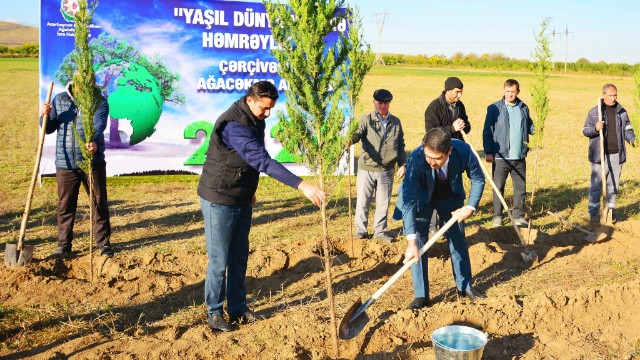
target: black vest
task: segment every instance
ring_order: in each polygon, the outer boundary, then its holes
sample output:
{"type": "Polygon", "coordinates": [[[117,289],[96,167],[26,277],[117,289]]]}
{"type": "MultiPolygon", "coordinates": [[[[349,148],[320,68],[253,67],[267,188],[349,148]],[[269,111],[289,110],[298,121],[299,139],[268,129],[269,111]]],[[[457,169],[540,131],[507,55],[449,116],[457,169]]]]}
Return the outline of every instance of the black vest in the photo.
{"type": "Polygon", "coordinates": [[[260,172],[252,167],[234,150],[224,145],[222,141],[222,133],[226,125],[230,122],[235,121],[248,128],[255,133],[257,140],[264,145],[265,127],[265,122],[258,119],[252,114],[246,102],[246,96],[243,96],[218,118],[215,124],[213,133],[211,135],[205,163],[202,172],[197,191],[198,195],[204,199],[214,204],[234,206],[250,206],[259,182],[260,172]]]}

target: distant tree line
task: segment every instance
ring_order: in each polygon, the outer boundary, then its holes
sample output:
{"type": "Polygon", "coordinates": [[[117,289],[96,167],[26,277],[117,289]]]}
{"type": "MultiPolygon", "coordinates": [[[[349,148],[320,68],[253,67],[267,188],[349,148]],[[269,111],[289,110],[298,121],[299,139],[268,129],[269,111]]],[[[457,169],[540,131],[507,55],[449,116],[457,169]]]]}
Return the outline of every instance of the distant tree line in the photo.
{"type": "MultiPolygon", "coordinates": [[[[424,55],[383,55],[384,65],[403,65],[437,67],[448,68],[459,68],[464,67],[478,69],[507,70],[516,71],[533,71],[535,63],[529,60],[515,59],[511,58],[499,53],[478,55],[474,53],[464,54],[460,51],[449,57],[442,55],[434,55],[430,56],[424,55]]],[[[591,62],[586,59],[582,58],[574,62],[567,62],[567,72],[574,72],[610,75],[618,75],[629,76],[640,70],[640,64],[631,65],[622,63],[591,62]]],[[[556,62],[553,72],[558,73],[564,72],[564,62],[556,62]]]]}
{"type": "Polygon", "coordinates": [[[0,57],[39,57],[39,44],[35,43],[27,43],[22,45],[13,47],[5,46],[0,44],[0,57]]]}

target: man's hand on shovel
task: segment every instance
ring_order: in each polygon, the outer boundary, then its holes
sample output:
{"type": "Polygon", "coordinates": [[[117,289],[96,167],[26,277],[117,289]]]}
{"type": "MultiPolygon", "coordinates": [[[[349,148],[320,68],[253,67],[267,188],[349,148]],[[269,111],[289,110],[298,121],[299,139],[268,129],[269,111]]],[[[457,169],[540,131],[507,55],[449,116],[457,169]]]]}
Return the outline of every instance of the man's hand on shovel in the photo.
{"type": "MultiPolygon", "coordinates": [[[[414,240],[408,240],[408,243],[403,262],[404,265],[411,261],[419,257],[419,250],[417,244],[417,240],[413,239],[414,240]]],[[[463,221],[469,217],[473,214],[475,210],[469,206],[465,206],[456,210],[452,214],[453,217],[458,216],[457,222],[459,223],[463,221]]]]}
{"type": "Polygon", "coordinates": [[[405,256],[403,261],[403,265],[411,261],[416,261],[416,263],[419,256],[419,250],[417,245],[417,241],[418,240],[414,239],[412,240],[408,240],[408,243],[407,248],[405,252],[405,256]]]}

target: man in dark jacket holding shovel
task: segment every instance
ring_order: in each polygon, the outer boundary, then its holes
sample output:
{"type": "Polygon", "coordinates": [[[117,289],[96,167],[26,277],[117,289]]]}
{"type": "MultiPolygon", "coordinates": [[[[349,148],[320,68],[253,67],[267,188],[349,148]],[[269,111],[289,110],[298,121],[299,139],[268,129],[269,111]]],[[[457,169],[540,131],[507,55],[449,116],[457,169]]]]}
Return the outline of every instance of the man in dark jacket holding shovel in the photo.
{"type": "Polygon", "coordinates": [[[278,98],[277,88],[269,81],[259,81],[252,85],[245,96],[236,101],[216,121],[197,191],[200,199],[204,222],[208,263],[205,284],[205,299],[209,316],[208,322],[211,329],[218,331],[230,331],[229,323],[251,323],[258,320],[246,303],[246,294],[245,281],[249,251],[249,236],[252,214],[252,208],[256,201],[255,195],[261,171],[283,183],[299,190],[316,205],[320,205],[326,201],[326,196],[322,190],[302,180],[270,157],[265,147],[265,121],[278,98]],[[229,322],[223,316],[223,304],[226,297],[229,322]]]}
{"type": "Polygon", "coordinates": [[[485,179],[481,168],[469,145],[456,139],[452,140],[450,131],[446,128],[434,128],[425,135],[422,145],[415,149],[409,157],[405,178],[398,192],[398,201],[394,215],[394,219],[402,218],[404,234],[408,241],[404,262],[420,258],[411,268],[415,299],[408,305],[409,309],[419,309],[429,305],[428,256],[426,252],[419,258],[419,248],[425,244],[430,219],[433,212],[437,211],[442,226],[451,219],[454,212],[458,217],[458,223],[447,230],[446,235],[448,241],[454,277],[458,294],[474,300],[485,296],[472,288],[472,276],[470,260],[464,232],[464,220],[473,214],[479,203],[484,187],[485,179]],[[465,195],[462,178],[463,171],[471,179],[471,188],[468,201],[464,204],[465,195]]]}
{"type": "Polygon", "coordinates": [[[635,134],[626,111],[617,101],[617,87],[611,83],[604,85],[602,92],[602,100],[600,104],[602,113],[602,122],[598,118],[598,108],[594,107],[589,111],[583,127],[583,133],[589,140],[588,158],[591,164],[591,184],[589,194],[588,210],[591,222],[599,222],[600,200],[602,193],[602,179],[599,133],[604,130],[604,143],[606,187],[606,202],[609,209],[613,210],[615,206],[622,166],[626,161],[626,152],[625,141],[634,144],[635,140],[635,134]]]}
{"type": "MultiPolygon", "coordinates": [[[[80,136],[84,136],[84,130],[79,111],[74,98],[75,91],[73,81],[66,86],[66,91],[56,95],[51,104],[46,103],[42,106],[41,115],[49,114],[49,119],[46,125],[46,133],[49,134],[57,131],[55,160],[58,197],[57,215],[58,231],[58,246],[54,253],[57,257],[71,254],[74,223],[80,186],[82,185],[89,194],[87,174],[78,165],[84,160],[73,126],[80,136]]],[[[93,231],[101,255],[109,257],[115,255],[110,243],[111,230],[106,185],[106,165],[104,153],[105,147],[104,136],[109,110],[108,102],[101,97],[100,104],[93,118],[94,130],[94,139],[86,139],[86,148],[89,153],[93,153],[92,174],[93,194],[94,198],[91,202],[95,216],[93,231]]]]}

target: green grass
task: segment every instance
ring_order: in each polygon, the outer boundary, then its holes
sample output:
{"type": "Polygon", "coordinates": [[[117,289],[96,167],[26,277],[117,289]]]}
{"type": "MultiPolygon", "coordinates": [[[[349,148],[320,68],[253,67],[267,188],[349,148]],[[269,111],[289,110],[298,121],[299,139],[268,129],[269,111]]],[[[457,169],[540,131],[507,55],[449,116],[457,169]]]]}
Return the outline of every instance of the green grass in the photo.
{"type": "MultiPolygon", "coordinates": [[[[593,107],[604,83],[613,82],[618,86],[619,100],[632,115],[635,111],[632,100],[633,80],[628,77],[606,77],[591,75],[555,75],[550,79],[551,110],[540,152],[534,225],[552,235],[561,232],[557,221],[543,213],[542,208],[559,213],[575,224],[586,224],[586,207],[589,182],[588,143],[581,131],[588,110],[593,107]]],[[[199,177],[192,175],[128,176],[108,178],[108,186],[114,245],[134,267],[137,259],[155,251],[159,256],[188,257],[192,261],[204,261],[204,233],[196,189],[199,177]]],[[[14,242],[17,237],[32,170],[37,141],[38,121],[38,61],[31,59],[0,59],[0,100],[0,167],[2,174],[0,185],[0,243],[14,242]]],[[[401,119],[406,135],[407,152],[418,145],[424,134],[424,111],[429,102],[440,95],[446,76],[458,75],[465,84],[463,98],[472,126],[470,137],[473,146],[481,150],[481,131],[487,106],[502,97],[502,83],[510,76],[521,82],[521,99],[531,104],[529,87],[533,80],[532,75],[523,73],[390,67],[375,67],[366,79],[358,113],[371,111],[371,95],[376,88],[387,88],[395,95],[390,111],[401,119]]],[[[114,327],[123,332],[139,326],[139,309],[121,304],[108,302],[66,306],[61,303],[21,307],[0,305],[0,353],[48,344],[74,331],[74,325],[92,331],[110,332],[114,327]],[[73,326],[47,322],[68,316],[74,318],[73,326]],[[22,333],[16,324],[25,323],[26,332],[22,333]],[[46,324],[34,328],[33,323],[46,324]]],[[[268,250],[300,241],[317,241],[321,238],[320,213],[296,191],[269,178],[263,178],[260,183],[251,234],[251,250],[268,250]]],[[[55,178],[46,178],[35,192],[26,240],[38,244],[36,258],[43,258],[54,248],[57,234],[55,215],[57,201],[55,178]]],[[[617,216],[639,219],[640,179],[639,150],[628,147],[628,162],[623,169],[623,188],[619,197],[617,216]]],[[[582,279],[584,274],[578,271],[568,271],[555,278],[543,272],[539,277],[518,277],[492,288],[491,292],[511,292],[525,294],[540,290],[540,282],[550,288],[574,286],[570,280],[582,279]]],[[[329,201],[330,237],[345,239],[349,232],[346,197],[348,192],[346,178],[337,182],[329,201]]],[[[589,281],[619,282],[637,277],[639,262],[627,260],[607,263],[591,275],[589,281]]],[[[479,211],[469,221],[468,234],[472,235],[491,220],[491,189],[487,184],[479,211]]],[[[81,252],[87,248],[88,220],[86,196],[81,196],[76,231],[78,240],[74,244],[81,252]]],[[[203,308],[199,302],[164,320],[152,318],[151,322],[180,322],[184,319],[203,319],[203,308]]],[[[276,294],[274,304],[297,302],[308,294],[296,287],[309,285],[301,280],[302,285],[288,284],[286,296],[276,294]]],[[[307,254],[295,254],[289,266],[304,265],[307,254]]],[[[270,345],[271,338],[263,334],[253,339],[256,346],[270,345]]],[[[401,221],[390,221],[390,230],[397,232],[401,229],[401,221]]],[[[527,187],[530,191],[533,183],[530,162],[527,187]]],[[[507,182],[507,202],[511,203],[511,183],[507,182]]],[[[592,264],[575,264],[582,269],[592,264]]],[[[312,304],[316,298],[304,300],[312,304]]],[[[395,205],[395,190],[391,206],[395,205]]],[[[639,352],[635,343],[633,351],[639,352]]]]}
{"type": "MultiPolygon", "coordinates": [[[[619,100],[632,114],[635,110],[632,99],[633,81],[630,77],[605,77],[593,75],[554,75],[550,80],[551,109],[539,157],[536,204],[539,213],[542,207],[554,211],[568,211],[571,220],[580,223],[584,218],[589,182],[589,164],[586,158],[588,141],[581,132],[586,113],[595,104],[602,84],[612,81],[619,87],[619,100]]],[[[502,97],[502,84],[506,78],[513,77],[521,81],[521,100],[531,104],[529,87],[533,79],[532,74],[521,73],[421,68],[417,67],[377,67],[367,76],[358,113],[368,112],[371,108],[371,95],[375,89],[385,87],[395,94],[390,111],[401,119],[405,131],[407,153],[419,144],[424,132],[424,111],[429,102],[440,95],[446,76],[458,75],[465,84],[462,100],[465,104],[472,126],[470,137],[473,146],[481,150],[481,131],[487,106],[502,97]]],[[[3,82],[0,86],[0,96],[4,104],[0,109],[0,140],[1,146],[0,166],[3,170],[3,180],[0,186],[0,218],[7,224],[1,228],[0,243],[15,239],[27,192],[37,145],[38,113],[38,62],[34,59],[0,59],[0,66],[3,82]]],[[[127,208],[125,221],[130,221],[132,216],[145,217],[154,213],[142,214],[135,207],[143,210],[151,204],[189,203],[187,217],[199,219],[199,210],[195,190],[199,176],[189,175],[172,175],[168,176],[122,176],[108,179],[109,193],[114,220],[118,224],[118,213],[127,208]]],[[[56,191],[54,178],[44,178],[42,189],[37,187],[32,208],[31,222],[32,234],[48,241],[55,230],[56,191]]],[[[257,196],[265,205],[256,209],[256,215],[274,211],[278,206],[290,206],[293,214],[300,214],[313,220],[316,216],[309,204],[301,200],[295,191],[269,179],[263,179],[257,196]]],[[[640,196],[636,179],[640,178],[638,163],[638,150],[628,146],[628,161],[623,170],[623,181],[626,185],[618,198],[623,217],[638,218],[637,200],[640,196]]],[[[334,211],[333,220],[342,228],[335,233],[343,233],[348,225],[345,208],[346,180],[341,180],[334,190],[331,205],[334,211]]],[[[490,213],[490,192],[487,185],[482,202],[482,211],[477,213],[471,221],[487,222],[490,213]]],[[[258,226],[251,232],[257,239],[270,239],[279,234],[271,230],[278,225],[258,226]]],[[[124,226],[129,230],[119,233],[117,238],[130,239],[138,238],[144,231],[131,226],[124,226]]],[[[532,189],[532,155],[529,159],[528,190],[532,189]]],[[[165,226],[150,226],[147,232],[166,231],[165,226]]],[[[295,229],[311,234],[317,230],[313,225],[306,229],[295,229]]],[[[280,217],[276,212],[267,216],[273,222],[280,217]]],[[[167,223],[180,223],[184,220],[181,215],[167,223]]],[[[507,183],[507,201],[510,202],[511,183],[507,183]]],[[[555,221],[541,219],[542,224],[555,221]]],[[[356,155],[361,151],[357,145],[356,155]]]]}

